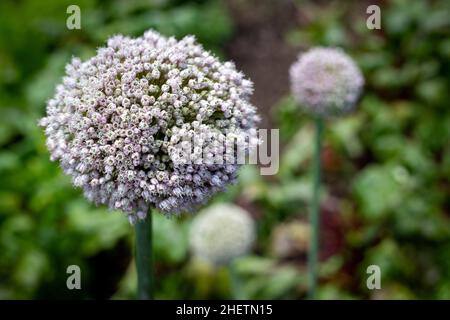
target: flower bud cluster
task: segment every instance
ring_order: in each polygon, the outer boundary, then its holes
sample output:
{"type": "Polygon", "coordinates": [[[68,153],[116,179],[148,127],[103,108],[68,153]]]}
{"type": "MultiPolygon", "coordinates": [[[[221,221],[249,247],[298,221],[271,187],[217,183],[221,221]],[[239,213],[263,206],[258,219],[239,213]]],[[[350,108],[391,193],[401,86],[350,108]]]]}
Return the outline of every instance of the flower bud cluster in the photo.
{"type": "MultiPolygon", "coordinates": [[[[96,56],[84,62],[75,57],[66,67],[66,75],[56,89],[56,95],[47,103],[47,115],[39,122],[45,129],[46,141],[52,160],[59,161],[65,173],[72,177],[74,185],[83,189],[86,197],[96,203],[107,204],[110,208],[122,210],[129,215],[130,222],[145,218],[148,207],[155,207],[166,213],[175,213],[187,210],[204,201],[211,195],[235,180],[238,165],[228,164],[185,164],[177,160],[171,148],[185,136],[199,133],[206,137],[211,133],[246,135],[253,130],[258,119],[255,108],[249,100],[253,90],[252,83],[230,62],[223,63],[196,43],[194,37],[188,36],[179,41],[173,38],[167,38],[150,30],[141,37],[133,38],[118,35],[109,39],[106,47],[98,49],[96,56]]],[[[214,141],[210,139],[209,145],[214,147],[214,141]]]]}

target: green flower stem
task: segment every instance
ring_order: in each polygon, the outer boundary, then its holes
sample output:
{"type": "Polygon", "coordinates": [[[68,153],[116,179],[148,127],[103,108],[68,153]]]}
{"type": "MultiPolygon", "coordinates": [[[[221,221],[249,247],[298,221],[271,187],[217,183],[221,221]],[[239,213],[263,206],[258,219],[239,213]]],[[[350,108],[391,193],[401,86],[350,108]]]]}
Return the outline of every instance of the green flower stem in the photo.
{"type": "Polygon", "coordinates": [[[240,277],[236,269],[236,266],[234,260],[229,266],[228,271],[229,269],[229,273],[231,284],[232,298],[235,300],[242,300],[246,299],[244,295],[242,290],[240,277]]]}
{"type": "Polygon", "coordinates": [[[319,245],[320,223],[320,199],[319,194],[321,175],[321,149],[323,129],[323,120],[320,116],[315,119],[315,133],[314,156],[312,164],[312,169],[313,187],[310,217],[310,222],[312,230],[311,235],[309,258],[309,266],[308,264],[309,272],[309,299],[316,299],[316,290],[318,281],[319,255],[319,245]]]}
{"type": "Polygon", "coordinates": [[[149,300],[153,299],[153,269],[152,246],[152,213],[150,209],[145,220],[138,220],[135,225],[136,241],[136,262],[138,286],[137,298],[141,300],[149,300]]]}

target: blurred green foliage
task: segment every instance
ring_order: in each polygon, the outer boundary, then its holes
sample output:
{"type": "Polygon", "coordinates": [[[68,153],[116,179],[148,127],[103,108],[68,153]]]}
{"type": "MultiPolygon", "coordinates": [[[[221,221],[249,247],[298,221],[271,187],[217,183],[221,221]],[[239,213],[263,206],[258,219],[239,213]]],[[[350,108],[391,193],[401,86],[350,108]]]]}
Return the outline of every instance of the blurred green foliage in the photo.
{"type": "MultiPolygon", "coordinates": [[[[366,79],[365,93],[355,114],[328,122],[322,159],[324,170],[322,235],[321,298],[427,298],[450,299],[450,111],[449,107],[450,11],[448,1],[417,1],[395,0],[382,3],[382,30],[367,30],[365,8],[356,1],[316,3],[312,1],[298,2],[297,7],[307,18],[307,23],[285,34],[286,43],[299,50],[316,45],[342,46],[358,61],[366,79]],[[382,272],[382,291],[369,291],[366,286],[366,267],[371,264],[380,265],[382,272]]],[[[65,29],[66,9],[73,1],[0,1],[0,230],[0,298],[131,298],[135,297],[136,275],[133,263],[133,232],[123,215],[87,203],[56,164],[49,161],[43,134],[36,124],[64,71],[64,66],[73,54],[87,59],[112,34],[141,35],[147,28],[154,28],[167,35],[195,34],[202,44],[220,56],[233,33],[233,22],[223,0],[77,1],[82,11],[82,30],[65,29]],[[66,289],[66,267],[73,263],[82,268],[82,291],[66,289]]],[[[275,106],[273,115],[283,144],[279,175],[272,177],[261,177],[257,168],[250,166],[242,168],[239,183],[213,201],[236,201],[250,211],[258,222],[258,242],[252,255],[237,260],[231,267],[240,279],[240,295],[246,298],[304,298],[306,290],[306,253],[297,236],[286,233],[280,224],[306,221],[310,189],[309,170],[313,129],[309,117],[301,113],[290,97],[285,97],[275,106]],[[276,237],[287,237],[291,256],[281,255],[275,241],[276,237]]],[[[157,298],[230,298],[234,295],[229,267],[215,268],[190,258],[187,240],[190,218],[170,219],[154,213],[154,226],[157,298]]]]}
{"type": "MultiPolygon", "coordinates": [[[[326,147],[322,157],[325,169],[326,191],[324,207],[330,206],[339,217],[343,240],[342,247],[333,254],[333,258],[342,257],[344,262],[333,277],[324,280],[322,298],[354,297],[387,299],[420,298],[449,299],[450,278],[448,263],[441,263],[449,258],[450,230],[450,189],[447,159],[450,151],[449,67],[450,5],[445,1],[412,1],[396,0],[381,4],[382,29],[378,31],[366,29],[363,6],[348,2],[332,2],[325,6],[313,5],[301,6],[306,16],[312,17],[308,27],[293,30],[285,37],[290,44],[305,47],[319,45],[344,47],[360,65],[366,78],[365,94],[360,103],[360,110],[350,116],[328,122],[326,147]],[[382,273],[382,290],[372,292],[366,288],[366,267],[372,264],[380,265],[382,273]]],[[[298,181],[308,168],[302,164],[310,155],[310,150],[294,142],[295,152],[290,152],[290,142],[312,134],[308,125],[309,119],[298,112],[292,101],[288,99],[281,102],[277,110],[281,130],[288,147],[285,153],[280,172],[288,171],[291,179],[298,181]]],[[[330,226],[323,225],[325,234],[330,226]]],[[[325,240],[323,246],[332,245],[325,240]]]]}

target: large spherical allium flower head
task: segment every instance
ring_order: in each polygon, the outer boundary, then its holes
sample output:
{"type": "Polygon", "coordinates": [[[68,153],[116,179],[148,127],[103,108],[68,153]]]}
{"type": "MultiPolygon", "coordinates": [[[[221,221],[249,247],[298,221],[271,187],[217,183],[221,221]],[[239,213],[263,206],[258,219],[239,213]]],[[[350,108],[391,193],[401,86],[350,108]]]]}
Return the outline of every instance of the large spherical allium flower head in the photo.
{"type": "Polygon", "coordinates": [[[214,264],[222,264],[230,262],[233,259],[249,252],[255,239],[255,229],[254,222],[247,212],[238,206],[231,204],[218,204],[206,209],[194,218],[190,230],[190,246],[194,256],[214,264]]]}
{"type": "Polygon", "coordinates": [[[258,119],[255,108],[248,102],[253,89],[252,82],[244,78],[231,62],[222,63],[198,44],[191,35],[179,41],[173,38],[167,38],[150,30],[141,37],[131,38],[119,35],[109,39],[106,47],[98,49],[96,56],[84,62],[75,57],[66,67],[66,74],[61,84],[57,86],[55,96],[47,103],[47,115],[39,122],[44,127],[52,160],[59,160],[65,172],[72,177],[74,185],[83,188],[86,197],[96,203],[107,204],[110,208],[122,210],[127,213],[132,224],[137,218],[144,219],[149,207],[155,207],[168,214],[191,209],[197,204],[204,202],[211,194],[223,190],[227,184],[234,181],[238,165],[227,162],[223,164],[211,163],[196,164],[180,162],[176,152],[171,152],[184,136],[196,135],[204,138],[207,147],[216,147],[218,136],[230,134],[237,136],[247,135],[256,130],[255,123],[258,119]]]}
{"type": "Polygon", "coordinates": [[[330,116],[343,114],[351,111],[354,107],[361,93],[364,82],[363,77],[358,67],[351,58],[338,48],[314,48],[299,56],[297,61],[290,67],[291,90],[295,99],[309,112],[322,116],[330,116]]]}

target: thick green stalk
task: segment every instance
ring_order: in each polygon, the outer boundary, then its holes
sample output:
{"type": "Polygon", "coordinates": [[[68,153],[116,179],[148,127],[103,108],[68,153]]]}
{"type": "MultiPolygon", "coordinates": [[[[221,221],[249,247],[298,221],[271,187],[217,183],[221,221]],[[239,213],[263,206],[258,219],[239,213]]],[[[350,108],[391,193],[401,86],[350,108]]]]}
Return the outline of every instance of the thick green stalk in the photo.
{"type": "Polygon", "coordinates": [[[138,286],[138,292],[137,297],[141,300],[148,300],[153,299],[153,270],[152,247],[152,214],[150,209],[145,220],[138,220],[135,225],[136,241],[136,262],[138,286]]]}
{"type": "Polygon", "coordinates": [[[232,294],[232,298],[235,300],[242,300],[246,299],[242,290],[240,278],[238,272],[237,272],[235,263],[233,260],[229,266],[229,272],[231,284],[232,294]]]}
{"type": "Polygon", "coordinates": [[[310,214],[311,236],[309,258],[309,299],[316,299],[316,291],[318,280],[319,256],[320,216],[320,198],[319,194],[321,175],[321,150],[323,127],[323,120],[320,116],[315,119],[315,131],[314,156],[312,164],[312,174],[313,184],[311,208],[310,214]]]}

